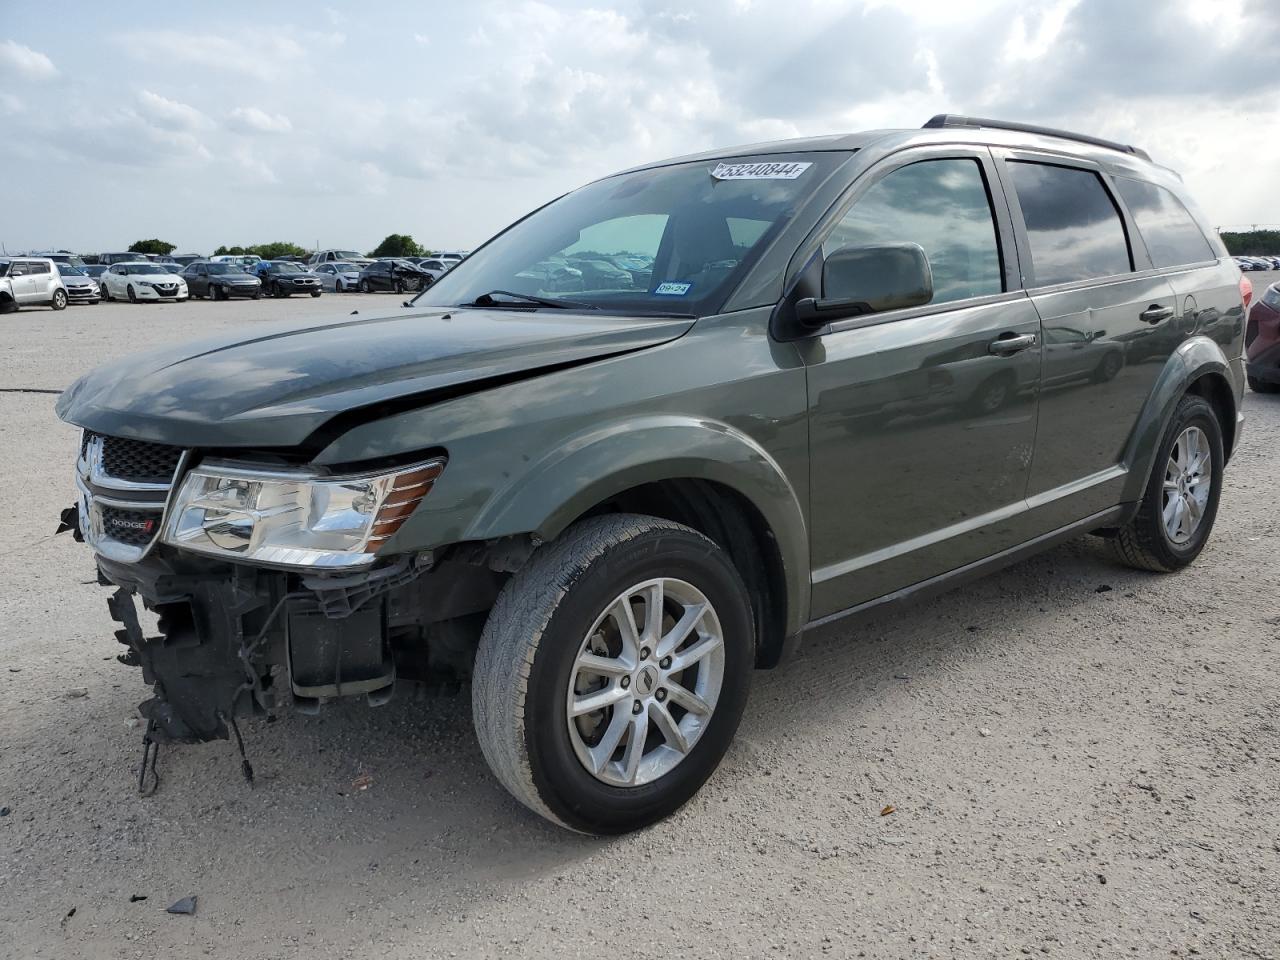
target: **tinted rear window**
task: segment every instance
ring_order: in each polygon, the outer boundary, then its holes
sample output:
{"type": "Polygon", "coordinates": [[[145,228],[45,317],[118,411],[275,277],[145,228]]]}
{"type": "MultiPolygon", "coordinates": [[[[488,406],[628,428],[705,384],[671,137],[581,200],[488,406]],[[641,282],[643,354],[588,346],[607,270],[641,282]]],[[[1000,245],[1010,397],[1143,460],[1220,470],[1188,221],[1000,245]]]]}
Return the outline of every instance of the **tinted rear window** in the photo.
{"type": "Polygon", "coordinates": [[[1115,182],[1122,199],[1128,208],[1146,245],[1154,266],[1167,267],[1216,259],[1215,253],[1191,215],[1177,198],[1169,191],[1151,183],[1118,177],[1115,182]]]}
{"type": "Polygon", "coordinates": [[[1132,267],[1123,221],[1098,175],[1091,171],[1032,162],[1011,162],[1009,166],[1028,233],[1035,285],[1042,286],[1112,276],[1130,272],[1132,267]]]}

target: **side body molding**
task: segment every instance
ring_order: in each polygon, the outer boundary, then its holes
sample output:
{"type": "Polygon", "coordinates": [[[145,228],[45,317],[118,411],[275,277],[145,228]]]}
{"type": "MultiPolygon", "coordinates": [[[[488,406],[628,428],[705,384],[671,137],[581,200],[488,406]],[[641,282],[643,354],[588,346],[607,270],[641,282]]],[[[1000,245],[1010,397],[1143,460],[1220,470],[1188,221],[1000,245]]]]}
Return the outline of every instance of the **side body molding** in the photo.
{"type": "Polygon", "coordinates": [[[611,497],[642,484],[675,478],[700,479],[716,482],[733,490],[755,506],[775,537],[782,560],[786,585],[787,635],[797,634],[807,620],[809,611],[808,533],[800,499],[781,467],[758,442],[724,422],[699,417],[665,414],[609,422],[573,437],[509,479],[478,512],[462,539],[484,540],[531,532],[545,539],[553,538],[582,514],[611,497]]]}

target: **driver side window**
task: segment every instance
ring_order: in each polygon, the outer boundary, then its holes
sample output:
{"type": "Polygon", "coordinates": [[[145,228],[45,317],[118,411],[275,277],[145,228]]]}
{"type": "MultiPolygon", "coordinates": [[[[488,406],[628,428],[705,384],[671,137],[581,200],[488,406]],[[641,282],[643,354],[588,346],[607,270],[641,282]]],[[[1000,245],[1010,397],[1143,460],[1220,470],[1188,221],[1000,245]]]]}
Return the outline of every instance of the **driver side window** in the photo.
{"type": "Polygon", "coordinates": [[[822,245],[824,258],[842,248],[907,242],[917,244],[925,251],[933,275],[934,304],[1002,293],[1004,285],[995,224],[981,167],[977,159],[949,158],[920,161],[894,170],[870,187],[851,207],[822,245]]]}

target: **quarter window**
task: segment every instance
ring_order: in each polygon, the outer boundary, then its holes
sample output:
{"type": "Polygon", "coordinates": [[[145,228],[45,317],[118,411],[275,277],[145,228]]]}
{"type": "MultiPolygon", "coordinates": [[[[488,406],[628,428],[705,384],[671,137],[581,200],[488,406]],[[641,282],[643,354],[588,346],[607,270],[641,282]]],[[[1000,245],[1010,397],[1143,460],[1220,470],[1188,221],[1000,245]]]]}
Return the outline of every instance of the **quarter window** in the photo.
{"type": "Polygon", "coordinates": [[[955,158],[921,161],[895,170],[877,182],[854,203],[823,244],[824,257],[844,247],[913,242],[924,249],[932,270],[934,290],[933,304],[1000,293],[1004,289],[999,248],[991,206],[980,164],[974,159],[955,158]]]}
{"type": "Polygon", "coordinates": [[[1027,230],[1036,286],[1043,286],[1113,276],[1130,272],[1132,267],[1126,234],[1120,214],[1098,175],[1091,171],[1033,162],[1010,162],[1009,167],[1027,230]]]}
{"type": "Polygon", "coordinates": [[[1128,208],[1145,243],[1155,267],[1168,267],[1217,259],[1216,255],[1190,213],[1170,191],[1151,183],[1118,177],[1115,182],[1121,197],[1128,208]]]}

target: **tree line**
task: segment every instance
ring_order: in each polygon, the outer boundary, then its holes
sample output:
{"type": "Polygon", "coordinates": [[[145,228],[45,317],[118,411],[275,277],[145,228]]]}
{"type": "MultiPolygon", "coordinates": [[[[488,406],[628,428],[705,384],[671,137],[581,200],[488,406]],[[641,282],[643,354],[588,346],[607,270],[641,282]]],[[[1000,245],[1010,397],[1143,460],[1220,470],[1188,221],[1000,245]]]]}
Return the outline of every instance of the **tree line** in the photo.
{"type": "MultiPolygon", "coordinates": [[[[267,261],[289,256],[306,257],[311,251],[294,243],[278,241],[269,243],[244,246],[220,246],[214,251],[213,256],[230,255],[256,255],[267,261]]],[[[409,234],[390,234],[376,248],[367,254],[372,257],[392,257],[427,256],[434,252],[420,246],[409,234]]],[[[128,247],[128,252],[166,256],[172,254],[177,245],[157,238],[136,241],[128,247]]]]}
{"type": "Polygon", "coordinates": [[[1233,256],[1280,255],[1280,230],[1270,229],[1235,232],[1224,231],[1219,234],[1228,251],[1233,256]]]}

